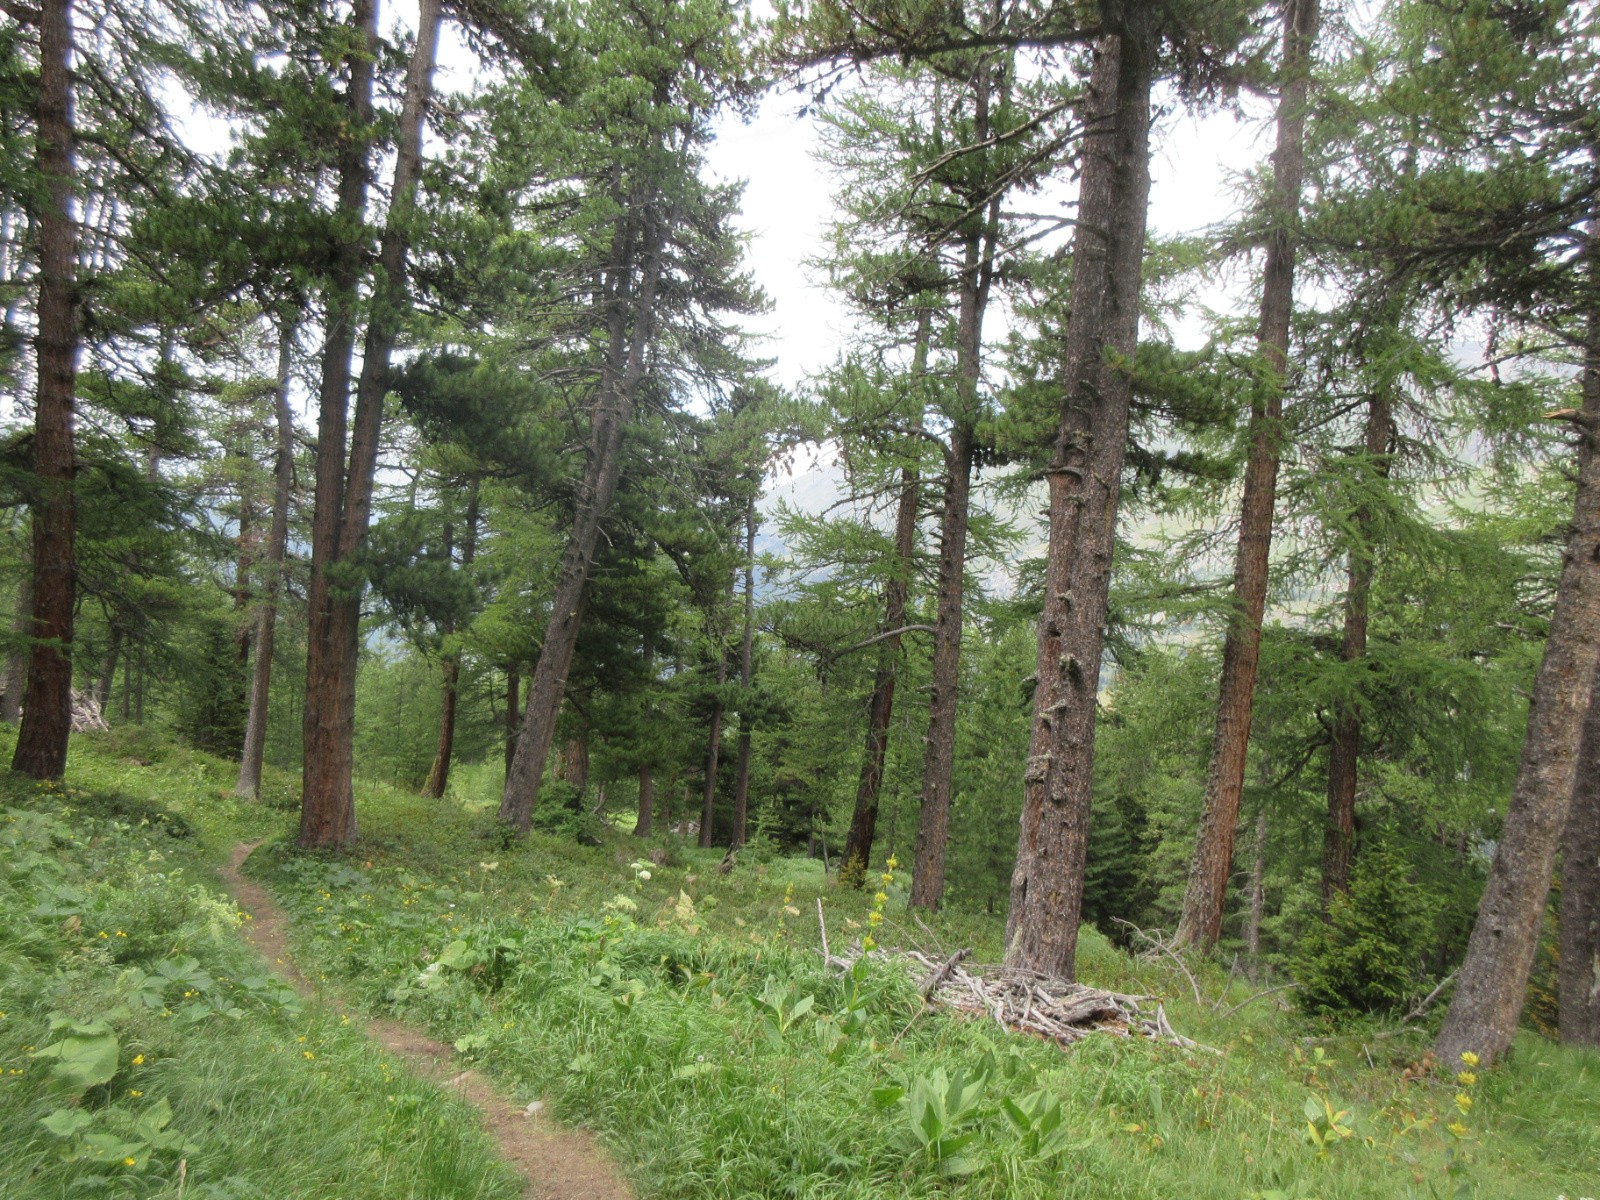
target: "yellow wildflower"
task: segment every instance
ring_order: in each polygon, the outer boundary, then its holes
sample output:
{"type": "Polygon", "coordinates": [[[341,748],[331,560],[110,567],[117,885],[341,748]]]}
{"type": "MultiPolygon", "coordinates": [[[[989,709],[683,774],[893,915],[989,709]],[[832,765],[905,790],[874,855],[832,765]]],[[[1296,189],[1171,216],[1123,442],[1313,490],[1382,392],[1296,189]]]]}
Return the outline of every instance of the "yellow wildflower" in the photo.
{"type": "Polygon", "coordinates": [[[1477,1054],[1468,1050],[1460,1055],[1460,1061],[1469,1068],[1474,1068],[1478,1066],[1481,1060],[1477,1054]]]}

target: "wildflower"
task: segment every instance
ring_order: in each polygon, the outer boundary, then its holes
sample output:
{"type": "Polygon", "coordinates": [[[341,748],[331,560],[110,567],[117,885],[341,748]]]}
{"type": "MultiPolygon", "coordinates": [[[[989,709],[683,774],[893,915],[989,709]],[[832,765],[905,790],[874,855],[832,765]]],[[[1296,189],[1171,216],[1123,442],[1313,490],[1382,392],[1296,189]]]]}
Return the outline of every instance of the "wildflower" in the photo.
{"type": "Polygon", "coordinates": [[[140,1090],[134,1089],[129,1089],[129,1096],[137,1098],[142,1097],[144,1093],[140,1090]]]}
{"type": "Polygon", "coordinates": [[[1455,1103],[1459,1110],[1464,1114],[1469,1111],[1473,1104],[1473,1098],[1465,1092],[1455,1094],[1455,1103]]]}
{"type": "Polygon", "coordinates": [[[303,1057],[308,1061],[314,1060],[316,1056],[314,1052],[307,1050],[303,1052],[303,1057]]]}
{"type": "Polygon", "coordinates": [[[1462,1071],[1457,1074],[1457,1082],[1464,1086],[1473,1086],[1477,1081],[1477,1075],[1470,1071],[1462,1071]]]}
{"type": "Polygon", "coordinates": [[[125,1157],[123,1161],[125,1166],[132,1167],[136,1165],[136,1159],[132,1157],[125,1157]]]}
{"type": "Polygon", "coordinates": [[[1452,1122],[1446,1126],[1447,1130],[1455,1137],[1459,1139],[1465,1138],[1468,1133],[1468,1127],[1459,1120],[1452,1122]]]}
{"type": "Polygon", "coordinates": [[[640,870],[637,874],[637,878],[642,882],[648,881],[652,878],[650,870],[640,870]]]}
{"type": "Polygon", "coordinates": [[[142,1053],[135,1056],[131,1061],[134,1066],[144,1065],[145,1057],[142,1053]]]}
{"type": "Polygon", "coordinates": [[[1477,1054],[1468,1050],[1460,1055],[1460,1061],[1469,1068],[1474,1068],[1478,1066],[1481,1060],[1477,1054]]]}

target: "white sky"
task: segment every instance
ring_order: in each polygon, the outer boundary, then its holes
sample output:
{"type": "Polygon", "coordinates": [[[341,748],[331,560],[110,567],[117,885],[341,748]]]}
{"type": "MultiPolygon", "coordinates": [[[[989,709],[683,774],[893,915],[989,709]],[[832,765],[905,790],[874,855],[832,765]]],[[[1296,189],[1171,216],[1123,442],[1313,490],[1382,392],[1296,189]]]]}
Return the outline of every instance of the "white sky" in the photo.
{"type": "MultiPolygon", "coordinates": [[[[845,342],[851,313],[803,262],[824,250],[823,232],[833,218],[832,180],[812,156],[819,140],[815,121],[797,116],[804,99],[781,91],[767,96],[752,122],[724,116],[707,159],[714,178],[746,181],[741,229],[749,236],[747,264],[774,304],[770,313],[747,324],[768,339],[758,352],[775,359],[777,381],[793,387],[835,360],[845,342]]],[[[1232,217],[1239,209],[1233,179],[1260,163],[1270,148],[1272,131],[1268,115],[1247,121],[1222,113],[1168,118],[1155,132],[1152,168],[1151,232],[1162,235],[1189,234],[1232,217]]],[[[1189,321],[1177,330],[1181,343],[1194,346],[1201,339],[1198,321],[1189,321]]],[[[1227,300],[1219,295],[1213,302],[1220,308],[1227,300]]]]}

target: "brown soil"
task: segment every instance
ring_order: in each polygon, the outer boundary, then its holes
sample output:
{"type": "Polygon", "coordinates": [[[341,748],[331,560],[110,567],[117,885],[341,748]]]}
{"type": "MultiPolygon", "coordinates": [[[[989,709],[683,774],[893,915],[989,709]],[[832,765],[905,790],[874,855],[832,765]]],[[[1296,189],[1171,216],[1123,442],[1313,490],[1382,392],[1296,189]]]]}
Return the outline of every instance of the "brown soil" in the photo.
{"type": "MultiPolygon", "coordinates": [[[[525,1107],[512,1102],[491,1082],[471,1069],[457,1071],[452,1048],[411,1027],[392,1021],[374,1018],[366,1026],[368,1034],[418,1074],[456,1093],[481,1114],[485,1130],[494,1138],[503,1157],[524,1177],[527,1200],[632,1200],[632,1191],[591,1135],[558,1126],[545,1115],[530,1115],[525,1107]]],[[[238,844],[221,875],[243,911],[252,917],[242,928],[247,939],[303,996],[316,996],[319,990],[298,970],[289,953],[287,939],[288,919],[261,885],[245,877],[239,869],[255,844],[238,844]]],[[[324,993],[323,1000],[336,999],[324,993]]]]}

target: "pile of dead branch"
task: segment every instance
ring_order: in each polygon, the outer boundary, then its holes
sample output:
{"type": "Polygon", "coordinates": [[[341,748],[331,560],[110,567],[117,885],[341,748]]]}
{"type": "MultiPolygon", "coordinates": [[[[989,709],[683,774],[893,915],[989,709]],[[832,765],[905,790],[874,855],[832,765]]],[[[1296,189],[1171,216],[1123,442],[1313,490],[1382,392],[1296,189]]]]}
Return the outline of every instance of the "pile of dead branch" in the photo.
{"type": "Polygon", "coordinates": [[[1096,1031],[1122,1037],[1141,1036],[1189,1049],[1209,1049],[1173,1031],[1162,1005],[1151,997],[1114,992],[1051,978],[1029,970],[999,966],[964,966],[967,951],[959,951],[941,962],[912,949],[896,955],[922,977],[919,989],[929,1006],[945,1007],[995,1020],[1002,1029],[1036,1035],[1066,1047],[1096,1031]]]}

